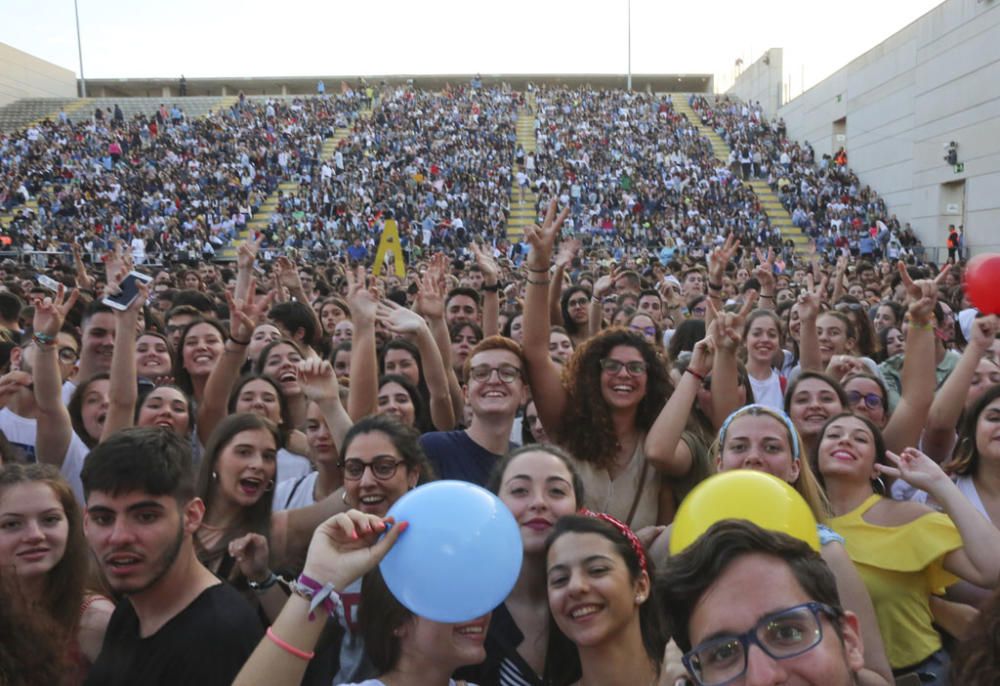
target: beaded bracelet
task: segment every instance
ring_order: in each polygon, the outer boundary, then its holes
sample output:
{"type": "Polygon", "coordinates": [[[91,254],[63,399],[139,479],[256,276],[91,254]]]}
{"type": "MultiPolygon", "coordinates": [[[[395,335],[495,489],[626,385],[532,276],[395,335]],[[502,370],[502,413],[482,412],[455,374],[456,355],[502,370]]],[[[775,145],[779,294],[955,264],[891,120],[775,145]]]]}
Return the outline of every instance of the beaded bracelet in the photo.
{"type": "Polygon", "coordinates": [[[534,281],[530,279],[527,279],[527,283],[533,285],[548,285],[551,283],[551,279],[549,279],[542,281],[534,281]]]}
{"type": "Polygon", "coordinates": [[[706,376],[695,371],[689,367],[685,368],[685,372],[689,373],[697,379],[704,383],[706,376]]]}
{"type": "Polygon", "coordinates": [[[55,342],[56,338],[57,337],[38,332],[33,332],[32,339],[37,345],[41,346],[45,346],[50,345],[55,342]]]}
{"type": "Polygon", "coordinates": [[[232,336],[230,336],[229,340],[238,345],[243,346],[249,346],[250,342],[251,342],[249,339],[245,341],[240,340],[232,336]]]}

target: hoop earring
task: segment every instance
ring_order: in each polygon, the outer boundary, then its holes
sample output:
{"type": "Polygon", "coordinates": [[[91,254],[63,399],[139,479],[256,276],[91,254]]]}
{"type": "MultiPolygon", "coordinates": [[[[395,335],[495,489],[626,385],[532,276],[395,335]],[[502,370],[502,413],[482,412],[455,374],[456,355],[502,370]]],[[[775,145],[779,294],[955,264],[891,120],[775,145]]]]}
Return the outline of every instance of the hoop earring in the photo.
{"type": "Polygon", "coordinates": [[[213,480],[217,480],[218,478],[218,476],[216,472],[214,470],[211,474],[212,481],[213,480]]]}
{"type": "Polygon", "coordinates": [[[273,490],[275,485],[275,481],[273,479],[268,482],[266,489],[265,487],[265,492],[269,492],[273,490]]]}
{"type": "Polygon", "coordinates": [[[885,496],[887,492],[887,488],[885,482],[880,475],[871,481],[872,487],[873,492],[881,496],[885,496]]]}
{"type": "Polygon", "coordinates": [[[342,492],[342,499],[343,503],[349,507],[351,507],[351,505],[349,501],[347,496],[346,489],[342,492]]]}

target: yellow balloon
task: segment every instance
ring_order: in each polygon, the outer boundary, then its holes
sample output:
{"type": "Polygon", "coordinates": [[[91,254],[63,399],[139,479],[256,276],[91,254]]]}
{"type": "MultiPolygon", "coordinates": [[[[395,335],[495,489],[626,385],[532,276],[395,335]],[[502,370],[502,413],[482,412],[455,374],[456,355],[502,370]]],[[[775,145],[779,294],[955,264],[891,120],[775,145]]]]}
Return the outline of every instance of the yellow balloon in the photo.
{"type": "Polygon", "coordinates": [[[691,545],[716,522],[729,519],[747,520],[764,529],[782,532],[805,542],[818,552],[820,547],[816,521],[808,504],[791,485],[772,475],[759,471],[740,469],[714,475],[702,482],[685,497],[674,519],[670,542],[670,554],[678,554],[691,545]]]}

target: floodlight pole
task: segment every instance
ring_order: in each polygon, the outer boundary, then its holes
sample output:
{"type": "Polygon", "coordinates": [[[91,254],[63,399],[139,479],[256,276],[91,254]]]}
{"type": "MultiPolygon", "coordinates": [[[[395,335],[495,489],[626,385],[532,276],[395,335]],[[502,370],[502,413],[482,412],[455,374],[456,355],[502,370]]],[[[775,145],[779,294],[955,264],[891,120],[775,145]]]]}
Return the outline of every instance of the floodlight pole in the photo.
{"type": "Polygon", "coordinates": [[[81,84],[81,97],[86,98],[87,94],[86,79],[85,81],[82,53],[82,46],[80,30],[78,4],[78,0],[74,0],[74,4],[78,50],[81,84]]]}
{"type": "Polygon", "coordinates": [[[627,0],[627,58],[628,62],[627,83],[627,90],[632,91],[631,60],[631,0],[627,0]]]}

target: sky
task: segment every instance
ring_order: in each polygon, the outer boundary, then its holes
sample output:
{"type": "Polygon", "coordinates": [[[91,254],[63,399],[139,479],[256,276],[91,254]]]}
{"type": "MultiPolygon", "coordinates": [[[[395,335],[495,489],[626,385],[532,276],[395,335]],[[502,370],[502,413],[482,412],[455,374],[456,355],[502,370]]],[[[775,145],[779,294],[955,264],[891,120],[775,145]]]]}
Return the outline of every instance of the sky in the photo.
{"type": "MultiPolygon", "coordinates": [[[[134,0],[78,0],[85,75],[89,78],[294,76],[333,75],[555,73],[625,73],[628,68],[628,0],[421,0],[412,3],[401,0],[169,0],[163,3],[134,0]]],[[[714,74],[718,91],[731,85],[738,57],[748,65],[770,48],[784,48],[784,67],[792,96],[818,82],[936,6],[941,0],[839,0],[835,4],[808,0],[684,0],[631,0],[631,69],[633,73],[714,74]]],[[[0,0],[0,41],[79,73],[73,0],[0,0]]]]}

